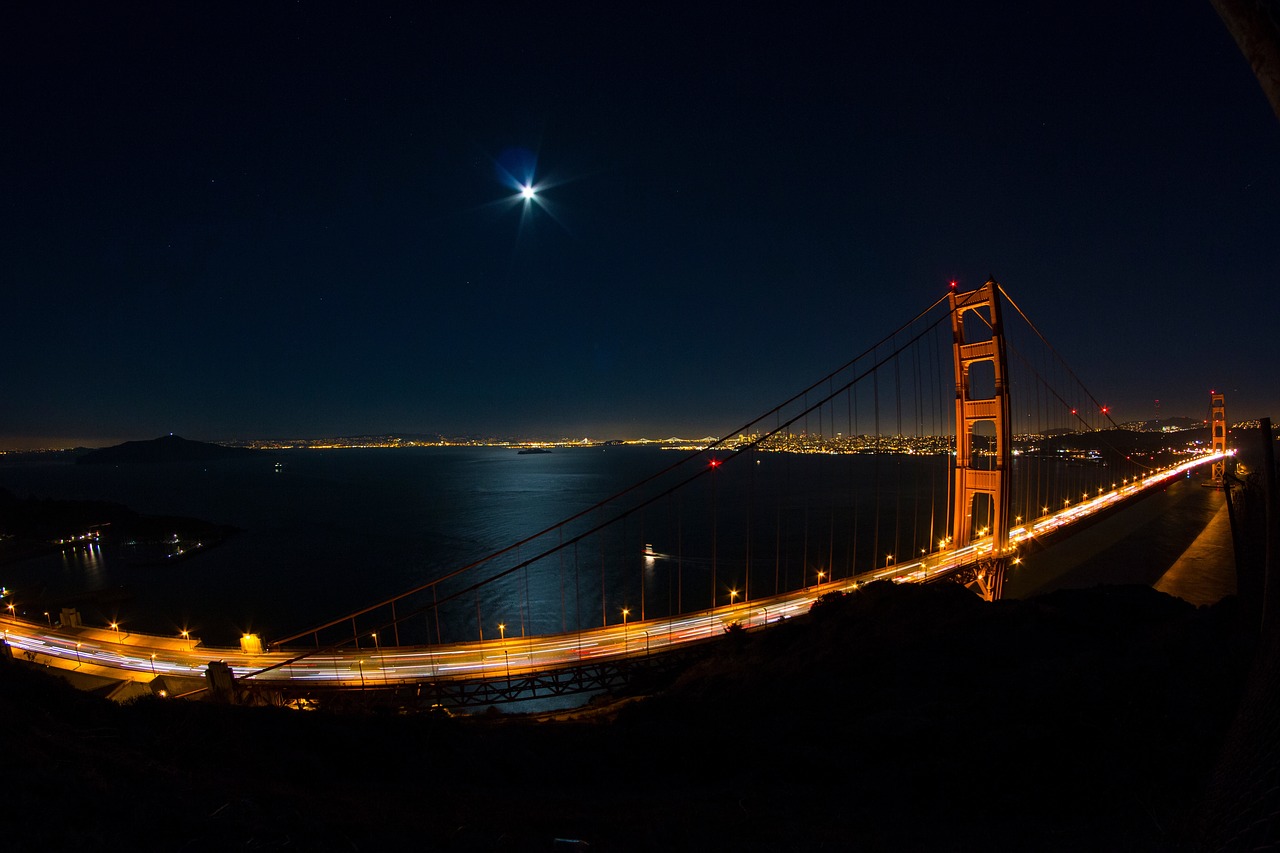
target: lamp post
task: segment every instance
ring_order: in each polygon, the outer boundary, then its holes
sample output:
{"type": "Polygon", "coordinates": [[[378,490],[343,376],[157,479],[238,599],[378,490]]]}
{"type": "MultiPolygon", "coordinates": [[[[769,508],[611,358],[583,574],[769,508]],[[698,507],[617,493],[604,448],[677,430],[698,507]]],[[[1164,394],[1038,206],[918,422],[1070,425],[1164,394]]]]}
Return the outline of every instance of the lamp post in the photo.
{"type": "Polygon", "coordinates": [[[192,649],[191,645],[189,641],[190,635],[189,631],[184,629],[185,630],[180,631],[180,635],[184,640],[188,640],[188,651],[190,652],[192,649]]]}
{"type": "Polygon", "coordinates": [[[887,554],[886,557],[885,566],[886,570],[894,559],[892,554],[887,554]]]}
{"type": "Polygon", "coordinates": [[[736,589],[732,589],[729,591],[730,599],[730,604],[732,607],[739,593],[736,589]]]}
{"type": "Polygon", "coordinates": [[[153,676],[153,680],[156,676],[155,661],[156,657],[156,653],[150,653],[150,663],[151,669],[153,676]]]}
{"type": "Polygon", "coordinates": [[[119,631],[119,626],[117,622],[114,621],[109,624],[110,629],[116,632],[117,638],[116,642],[119,643],[120,642],[119,631]]]}
{"type": "Polygon", "coordinates": [[[82,644],[79,642],[77,642],[75,647],[77,660],[77,670],[82,664],[80,649],[82,644]]]}
{"type": "Polygon", "coordinates": [[[629,614],[629,609],[624,607],[621,611],[623,617],[624,637],[624,657],[627,653],[628,647],[627,622],[627,618],[629,614]]]}
{"type": "Polygon", "coordinates": [[[372,631],[372,638],[375,643],[375,648],[379,657],[380,669],[382,670],[384,686],[387,684],[387,677],[385,663],[385,659],[381,651],[377,633],[372,631]]]}
{"type": "Polygon", "coordinates": [[[16,615],[15,604],[11,602],[12,603],[7,604],[6,606],[10,613],[11,620],[16,623],[16,615]]]}
{"type": "Polygon", "coordinates": [[[51,629],[52,626],[50,611],[44,611],[48,625],[51,629]]]}

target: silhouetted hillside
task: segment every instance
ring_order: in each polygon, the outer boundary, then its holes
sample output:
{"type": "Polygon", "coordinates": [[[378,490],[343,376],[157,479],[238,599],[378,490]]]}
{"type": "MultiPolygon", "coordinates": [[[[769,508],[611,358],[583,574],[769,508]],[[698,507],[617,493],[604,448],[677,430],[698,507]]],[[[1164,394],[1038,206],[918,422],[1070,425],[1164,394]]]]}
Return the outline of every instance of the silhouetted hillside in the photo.
{"type": "Polygon", "coordinates": [[[229,447],[210,443],[188,440],[172,434],[147,441],[132,441],[110,447],[93,450],[77,458],[77,464],[99,464],[179,462],[188,461],[204,461],[232,457],[241,457],[263,453],[249,448],[229,447]]]}

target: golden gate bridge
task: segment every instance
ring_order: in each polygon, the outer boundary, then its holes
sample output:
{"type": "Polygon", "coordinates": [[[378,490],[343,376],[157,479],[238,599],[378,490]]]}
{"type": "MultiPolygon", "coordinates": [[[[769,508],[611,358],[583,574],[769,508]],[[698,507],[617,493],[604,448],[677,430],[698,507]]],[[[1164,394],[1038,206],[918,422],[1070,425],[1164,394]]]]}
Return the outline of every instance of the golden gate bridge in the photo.
{"type": "Polygon", "coordinates": [[[177,637],[122,632],[117,624],[101,627],[20,620],[12,599],[3,620],[7,647],[35,662],[138,682],[175,685],[174,695],[209,692],[230,698],[245,690],[269,690],[299,703],[336,691],[377,690],[425,704],[472,705],[599,691],[624,683],[637,668],[661,667],[733,630],[756,630],[806,612],[817,599],[875,582],[964,584],[988,601],[1001,598],[1007,572],[1019,570],[1024,550],[1203,465],[1220,481],[1227,456],[1222,399],[1214,396],[1212,440],[1204,447],[1140,453],[1125,443],[1108,407],[1090,392],[994,279],[971,292],[951,291],[854,358],[721,438],[673,454],[674,460],[615,494],[529,536],[396,594],[277,639],[245,635],[239,649],[207,647],[184,631],[177,637]]]}

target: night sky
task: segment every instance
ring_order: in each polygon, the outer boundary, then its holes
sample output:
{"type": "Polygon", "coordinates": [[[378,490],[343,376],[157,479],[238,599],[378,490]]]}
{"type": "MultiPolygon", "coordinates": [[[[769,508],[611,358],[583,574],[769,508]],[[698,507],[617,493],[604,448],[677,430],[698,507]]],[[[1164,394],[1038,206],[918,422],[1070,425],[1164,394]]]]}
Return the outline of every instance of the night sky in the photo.
{"type": "Polygon", "coordinates": [[[951,279],[972,288],[994,275],[1119,421],[1165,415],[1205,416],[1210,388],[1226,390],[1230,418],[1280,416],[1274,335],[1280,312],[1280,123],[1209,0],[1155,4],[891,3],[784,8],[783,4],[383,4],[8,4],[0,14],[0,210],[5,352],[0,447],[99,445],[173,432],[191,439],[299,438],[393,432],[608,438],[719,434],[764,411],[885,335],[942,295],[951,279]],[[533,179],[536,202],[518,200],[518,184],[533,179]]]}

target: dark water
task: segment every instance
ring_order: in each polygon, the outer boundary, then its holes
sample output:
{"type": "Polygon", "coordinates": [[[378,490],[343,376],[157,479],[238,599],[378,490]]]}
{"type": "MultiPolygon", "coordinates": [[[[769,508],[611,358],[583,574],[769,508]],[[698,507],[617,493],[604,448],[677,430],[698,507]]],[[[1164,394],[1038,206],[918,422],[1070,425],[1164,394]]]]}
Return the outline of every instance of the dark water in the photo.
{"type": "MultiPolygon", "coordinates": [[[[114,501],[146,514],[185,515],[240,529],[220,546],[170,566],[138,566],[125,563],[108,547],[51,555],[0,567],[0,583],[49,610],[74,601],[90,625],[116,620],[137,630],[173,634],[186,627],[209,643],[231,643],[246,630],[277,639],[445,575],[578,514],[573,522],[397,605],[402,643],[497,636],[501,622],[508,636],[554,632],[621,621],[624,607],[632,620],[742,600],[815,582],[819,571],[838,577],[914,556],[945,534],[949,457],[750,454],[711,469],[710,457],[652,448],[561,448],[547,455],[522,455],[500,448],[431,448],[286,452],[214,463],[113,466],[9,462],[0,466],[0,485],[21,496],[114,501]],[[582,511],[648,478],[650,482],[592,512],[582,511]],[[471,590],[476,581],[496,575],[502,579],[471,590]],[[645,559],[646,544],[663,557],[645,559]],[[685,458],[688,464],[657,476],[685,458]]],[[[1089,490],[1112,472],[1046,474],[1026,469],[1023,504],[1058,498],[1039,478],[1089,490]]],[[[388,620],[386,608],[359,619],[360,632],[388,620]]]]}

